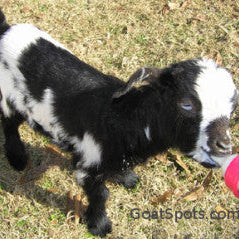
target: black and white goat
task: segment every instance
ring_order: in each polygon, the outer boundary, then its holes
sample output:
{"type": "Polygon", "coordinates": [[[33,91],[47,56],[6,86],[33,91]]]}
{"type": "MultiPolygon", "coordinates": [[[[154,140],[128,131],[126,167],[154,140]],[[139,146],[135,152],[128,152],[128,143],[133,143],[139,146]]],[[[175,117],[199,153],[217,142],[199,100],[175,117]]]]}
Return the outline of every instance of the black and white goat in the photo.
{"type": "Polygon", "coordinates": [[[51,137],[59,146],[72,152],[77,182],[82,186],[88,196],[89,204],[85,216],[89,231],[95,235],[104,236],[111,231],[111,223],[105,212],[105,203],[109,194],[105,184],[105,179],[115,177],[118,182],[128,187],[134,187],[138,179],[132,168],[139,163],[143,162],[149,157],[172,147],[177,148],[206,167],[218,167],[217,163],[211,158],[231,154],[231,143],[229,129],[229,122],[231,115],[237,104],[237,90],[229,72],[209,59],[197,59],[184,61],[163,69],[148,67],[142,67],[132,75],[127,83],[109,75],[105,75],[81,61],[64,47],[48,35],[32,25],[26,24],[19,24],[10,26],[6,23],[4,15],[0,12],[0,86],[2,97],[0,104],[2,115],[2,123],[6,140],[5,144],[6,156],[13,167],[18,170],[23,170],[27,163],[27,156],[18,132],[18,127],[23,120],[27,121],[31,127],[51,137]],[[140,86],[136,87],[137,83],[145,83],[140,86]]]}

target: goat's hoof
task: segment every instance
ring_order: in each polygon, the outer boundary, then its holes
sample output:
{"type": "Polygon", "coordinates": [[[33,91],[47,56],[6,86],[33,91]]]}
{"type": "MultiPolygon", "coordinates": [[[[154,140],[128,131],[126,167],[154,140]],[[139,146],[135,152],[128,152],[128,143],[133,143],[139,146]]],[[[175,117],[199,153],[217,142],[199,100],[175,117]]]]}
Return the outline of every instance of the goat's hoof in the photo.
{"type": "Polygon", "coordinates": [[[5,154],[10,164],[14,169],[18,171],[22,171],[26,168],[28,159],[23,143],[14,138],[10,139],[7,144],[6,142],[4,145],[5,150],[5,154]]]}
{"type": "Polygon", "coordinates": [[[137,183],[139,182],[139,178],[136,173],[132,170],[130,170],[127,174],[126,176],[125,174],[124,180],[122,180],[121,184],[126,188],[127,188],[131,189],[136,187],[137,183]]]}
{"type": "Polygon", "coordinates": [[[23,171],[26,167],[25,163],[24,162],[21,164],[11,164],[11,165],[15,170],[21,172],[19,171],[23,171]]]}
{"type": "Polygon", "coordinates": [[[6,154],[6,158],[7,157],[10,164],[14,169],[18,171],[22,171],[26,168],[27,164],[27,158],[26,154],[20,154],[14,155],[16,154],[7,152],[6,154]]]}
{"type": "Polygon", "coordinates": [[[87,226],[88,228],[89,233],[96,236],[104,237],[109,233],[112,231],[112,224],[110,220],[109,220],[107,216],[105,216],[93,223],[88,222],[87,226]]]}

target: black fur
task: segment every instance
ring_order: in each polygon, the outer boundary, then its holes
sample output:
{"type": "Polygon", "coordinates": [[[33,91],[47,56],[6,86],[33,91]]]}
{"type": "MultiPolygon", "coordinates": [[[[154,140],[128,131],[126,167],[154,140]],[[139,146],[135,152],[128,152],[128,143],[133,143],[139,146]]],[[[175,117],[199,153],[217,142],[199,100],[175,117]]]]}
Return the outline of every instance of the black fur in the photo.
{"type": "Polygon", "coordinates": [[[21,140],[18,132],[18,128],[21,123],[22,123],[23,119],[21,115],[17,114],[14,117],[10,118],[6,118],[2,115],[2,124],[4,132],[5,138],[5,142],[4,146],[6,155],[12,167],[13,167],[17,170],[21,171],[22,170],[26,167],[28,158],[25,149],[24,145],[21,140]]]}
{"type": "Polygon", "coordinates": [[[8,30],[10,26],[6,23],[6,20],[4,15],[2,11],[1,12],[1,7],[0,10],[0,39],[1,37],[1,36],[4,32],[8,30]]]}
{"type": "Polygon", "coordinates": [[[104,181],[100,179],[96,180],[93,177],[89,176],[85,181],[83,188],[85,191],[88,197],[88,199],[90,203],[85,214],[87,225],[89,232],[93,234],[93,235],[104,236],[108,233],[110,233],[112,229],[111,228],[111,222],[108,218],[105,211],[105,203],[106,201],[109,196],[109,192],[107,188],[104,184],[104,181]]]}
{"type": "Polygon", "coordinates": [[[112,175],[113,176],[109,178],[110,181],[118,183],[123,185],[124,187],[129,188],[135,188],[136,184],[139,182],[139,178],[135,173],[134,171],[130,169],[127,169],[122,172],[121,173],[112,175]]]}

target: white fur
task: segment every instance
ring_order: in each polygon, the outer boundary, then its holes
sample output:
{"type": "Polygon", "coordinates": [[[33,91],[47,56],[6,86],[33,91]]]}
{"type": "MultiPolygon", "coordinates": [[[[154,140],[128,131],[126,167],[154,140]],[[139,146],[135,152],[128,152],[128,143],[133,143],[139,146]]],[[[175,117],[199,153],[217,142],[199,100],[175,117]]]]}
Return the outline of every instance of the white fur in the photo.
{"type": "Polygon", "coordinates": [[[12,111],[9,107],[7,103],[7,100],[9,100],[14,103],[14,104],[17,108],[19,112],[25,112],[25,107],[23,102],[24,96],[23,92],[27,91],[24,82],[23,84],[24,80],[18,81],[20,82],[15,82],[17,77],[21,78],[19,79],[24,79],[23,75],[17,70],[9,70],[5,68],[4,64],[0,61],[0,70],[1,74],[0,81],[2,97],[1,103],[0,104],[5,116],[9,117],[11,116],[13,112],[12,111]]]}
{"type": "Polygon", "coordinates": [[[80,169],[76,170],[75,171],[75,176],[78,184],[82,186],[84,184],[84,180],[87,176],[87,173],[84,171],[80,169]]]}
{"type": "MultiPolygon", "coordinates": [[[[65,138],[67,137],[62,128],[53,114],[54,92],[50,89],[46,89],[44,92],[42,101],[38,101],[32,98],[30,94],[27,89],[26,85],[24,84],[24,80],[20,81],[16,85],[14,82],[15,78],[10,72],[9,70],[5,69],[3,64],[0,63],[0,69],[1,73],[0,82],[2,95],[2,99],[0,105],[3,112],[6,117],[10,117],[13,113],[7,104],[7,100],[10,100],[14,105],[17,111],[25,115],[27,121],[32,128],[36,122],[41,125],[46,132],[49,132],[57,143],[60,141],[58,137],[65,138]],[[28,102],[26,105],[24,102],[24,96],[28,98],[28,102]]],[[[24,77],[21,74],[20,77],[24,77]]]]}
{"type": "Polygon", "coordinates": [[[59,142],[59,137],[63,138],[67,137],[62,128],[53,114],[54,92],[50,89],[45,89],[43,96],[43,100],[39,102],[31,97],[31,95],[26,86],[24,77],[18,68],[19,58],[24,51],[32,44],[35,44],[39,38],[43,38],[51,42],[57,46],[65,49],[62,45],[49,36],[48,34],[29,24],[18,24],[11,27],[3,36],[0,42],[0,52],[1,56],[0,69],[1,74],[0,81],[2,95],[2,99],[0,105],[6,117],[10,117],[13,113],[7,104],[7,100],[10,100],[14,105],[17,111],[26,116],[26,119],[31,126],[34,126],[34,121],[41,125],[43,129],[51,134],[56,142],[59,142]],[[28,97],[28,103],[24,104],[24,97],[28,97]],[[8,67],[4,66],[6,61],[8,67]]]}
{"type": "Polygon", "coordinates": [[[93,137],[93,136],[86,132],[81,140],[76,137],[72,137],[71,143],[74,145],[74,149],[78,152],[82,154],[83,160],[83,167],[87,168],[92,166],[97,165],[101,162],[101,148],[99,144],[97,143],[93,137]]]}
{"type": "MultiPolygon", "coordinates": [[[[4,46],[1,50],[2,57],[9,65],[10,69],[7,69],[3,62],[0,62],[0,70],[1,74],[0,81],[2,95],[2,99],[0,105],[5,116],[8,117],[13,113],[7,103],[7,99],[13,103],[16,110],[24,115],[30,126],[34,127],[35,122],[42,126],[45,131],[50,133],[56,143],[60,143],[63,140],[69,138],[63,128],[59,123],[57,118],[53,115],[54,92],[49,88],[44,90],[42,100],[38,101],[31,97],[31,95],[25,83],[25,79],[21,72],[17,69],[18,62],[18,58],[21,53],[30,43],[34,43],[38,37],[43,37],[47,38],[49,36],[30,25],[16,25],[14,30],[10,30],[6,35],[1,42],[2,46],[4,46]],[[12,40],[11,34],[18,34],[18,32],[24,26],[25,32],[34,34],[30,37],[29,35],[24,42],[24,37],[19,36],[19,43],[17,46],[17,41],[12,40]],[[27,103],[24,102],[24,97],[28,97],[27,103]]],[[[101,160],[101,149],[94,139],[89,133],[85,133],[81,140],[76,137],[72,137],[71,142],[74,146],[76,150],[82,153],[84,164],[83,162],[83,167],[89,167],[98,164],[101,160]]]]}
{"type": "Polygon", "coordinates": [[[139,83],[140,83],[150,75],[148,74],[145,75],[146,69],[145,71],[145,67],[143,67],[141,68],[142,72],[141,75],[139,79],[139,83]]]}
{"type": "Polygon", "coordinates": [[[64,49],[66,49],[66,48],[46,33],[40,30],[34,26],[30,24],[16,24],[18,25],[13,25],[4,35],[0,42],[0,49],[4,49],[3,54],[3,59],[6,59],[9,64],[13,67],[17,67],[16,61],[24,50],[28,48],[31,44],[35,44],[38,39],[42,38],[47,40],[55,45],[64,49]]]}
{"type": "Polygon", "coordinates": [[[50,133],[56,143],[60,143],[61,139],[65,139],[69,136],[64,132],[63,127],[62,127],[53,113],[54,111],[53,107],[54,101],[54,94],[52,90],[48,88],[44,90],[43,98],[41,102],[39,102],[31,98],[29,102],[26,106],[29,109],[31,109],[31,113],[29,110],[26,112],[29,112],[27,120],[30,126],[34,126],[34,121],[41,125],[45,131],[50,133]]]}
{"type": "MultiPolygon", "coordinates": [[[[48,88],[44,90],[43,96],[40,102],[32,98],[28,91],[26,86],[23,81],[19,81],[20,84],[14,85],[14,78],[11,74],[9,70],[5,69],[3,64],[0,63],[0,71],[4,77],[0,77],[0,81],[1,89],[3,97],[1,103],[1,107],[3,111],[5,116],[10,117],[12,113],[11,110],[7,104],[6,100],[9,99],[13,102],[16,109],[18,111],[26,116],[26,119],[30,126],[34,127],[35,122],[42,126],[45,131],[50,133],[56,143],[60,143],[61,139],[67,139],[69,138],[63,128],[59,123],[57,119],[53,114],[54,92],[48,88]],[[24,102],[24,96],[28,96],[28,102],[26,105],[24,102]]],[[[101,160],[101,148],[99,144],[95,140],[92,135],[86,132],[81,140],[75,136],[71,138],[71,143],[74,147],[76,151],[81,153],[83,158],[83,167],[87,168],[95,165],[99,164],[101,160]]]]}
{"type": "MultiPolygon", "coordinates": [[[[208,137],[206,131],[207,128],[212,121],[223,116],[230,119],[230,117],[233,105],[231,101],[236,89],[231,76],[229,72],[222,68],[218,67],[214,61],[210,59],[203,59],[197,62],[201,69],[201,72],[198,77],[196,81],[195,89],[198,94],[200,100],[202,105],[202,120],[200,126],[200,132],[198,140],[196,144],[196,149],[190,154],[199,162],[210,161],[209,157],[205,151],[209,152],[208,141],[208,137]]],[[[230,135],[229,131],[227,131],[227,135],[230,135]]]]}
{"type": "Polygon", "coordinates": [[[195,90],[197,91],[200,100],[202,104],[202,116],[203,116],[201,124],[201,130],[205,129],[208,125],[208,123],[222,116],[225,116],[229,118],[232,110],[232,104],[231,100],[233,96],[236,89],[231,76],[229,72],[222,68],[217,67],[213,60],[208,59],[204,59],[198,62],[198,63],[202,70],[202,71],[197,79],[196,84],[195,90]]]}
{"type": "Polygon", "coordinates": [[[30,103],[28,105],[29,109],[32,108],[32,112],[30,113],[28,118],[30,125],[32,120],[36,120],[40,125],[44,126],[44,129],[47,131],[51,131],[52,126],[50,124],[53,118],[53,106],[52,108],[53,100],[54,96],[52,90],[48,89],[45,89],[44,92],[41,103],[33,99],[30,99],[30,103]]]}
{"type": "Polygon", "coordinates": [[[231,140],[231,138],[230,131],[228,130],[226,130],[226,134],[229,139],[231,140]]]}
{"type": "Polygon", "coordinates": [[[148,125],[147,127],[144,128],[144,131],[147,139],[150,141],[151,139],[150,129],[148,125]]]}
{"type": "Polygon", "coordinates": [[[13,113],[9,107],[7,103],[7,99],[10,98],[11,94],[12,91],[14,95],[15,90],[14,87],[13,77],[10,71],[5,69],[4,65],[0,62],[0,66],[1,78],[0,76],[1,93],[2,97],[1,102],[1,108],[3,112],[6,117],[10,117],[12,114],[13,113]]]}

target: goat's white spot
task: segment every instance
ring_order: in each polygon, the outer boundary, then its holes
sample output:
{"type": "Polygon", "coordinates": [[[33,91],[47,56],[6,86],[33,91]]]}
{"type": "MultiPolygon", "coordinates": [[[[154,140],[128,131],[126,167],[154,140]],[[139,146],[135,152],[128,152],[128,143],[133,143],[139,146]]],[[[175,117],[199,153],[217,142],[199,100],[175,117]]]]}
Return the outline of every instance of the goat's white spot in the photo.
{"type": "MultiPolygon", "coordinates": [[[[24,103],[24,96],[28,96],[30,95],[25,84],[25,79],[24,77],[18,68],[19,62],[19,58],[26,49],[33,44],[36,44],[36,42],[40,37],[48,41],[61,48],[65,49],[63,46],[52,38],[46,33],[40,30],[34,26],[29,24],[17,24],[10,27],[10,29],[5,32],[0,41],[0,52],[2,61],[0,63],[0,83],[2,95],[1,107],[5,116],[9,117],[12,113],[7,103],[7,99],[8,100],[13,103],[17,110],[25,114],[29,110],[24,103]],[[3,62],[6,62],[8,66],[7,69],[3,62]]],[[[31,103],[31,105],[34,105],[36,101],[31,103]]],[[[31,97],[29,97],[29,101],[32,101],[31,97]]]]}
{"type": "Polygon", "coordinates": [[[30,97],[30,95],[28,96],[30,100],[28,104],[26,104],[28,114],[28,118],[27,120],[30,126],[33,125],[34,127],[34,122],[36,122],[40,125],[42,126],[45,131],[50,133],[56,143],[60,143],[60,141],[65,139],[69,136],[64,132],[63,128],[59,123],[56,117],[53,113],[54,111],[53,107],[54,101],[54,94],[52,90],[48,88],[44,90],[44,93],[41,101],[40,102],[30,97]]]}
{"type": "Polygon", "coordinates": [[[75,170],[75,176],[78,184],[82,186],[83,184],[84,186],[84,180],[87,176],[88,174],[84,171],[80,169],[76,169],[78,170],[75,170]]]}
{"type": "Polygon", "coordinates": [[[36,121],[46,132],[49,132],[57,143],[60,141],[58,137],[61,136],[61,140],[67,137],[63,129],[58,122],[57,118],[53,114],[54,92],[50,89],[45,89],[42,99],[40,102],[34,99],[29,92],[25,84],[25,80],[23,76],[17,68],[9,70],[4,67],[4,64],[0,63],[0,84],[1,88],[2,98],[0,105],[2,110],[5,117],[10,117],[13,112],[9,107],[7,101],[9,100],[14,106],[16,110],[24,115],[26,119],[30,126],[34,126],[36,121]],[[28,98],[28,102],[24,102],[24,97],[28,98]],[[15,84],[15,79],[18,79],[18,84],[15,84]]]}
{"type": "MultiPolygon", "coordinates": [[[[12,111],[9,107],[7,103],[7,99],[8,100],[16,106],[17,106],[20,112],[24,111],[24,105],[23,101],[24,97],[22,93],[20,93],[25,91],[23,84],[15,84],[14,80],[17,76],[18,77],[23,80],[24,78],[20,72],[16,69],[12,71],[6,68],[2,62],[0,62],[0,84],[2,96],[1,103],[1,108],[3,112],[6,117],[10,117],[12,113],[12,111]]],[[[1,50],[0,53],[2,53],[1,50]]]]}
{"type": "Polygon", "coordinates": [[[53,115],[53,105],[52,107],[53,101],[53,97],[54,99],[53,93],[50,89],[46,89],[45,88],[44,93],[42,98],[43,100],[39,102],[35,100],[31,99],[29,104],[28,107],[33,109],[31,114],[29,114],[29,120],[36,120],[38,124],[44,126],[45,130],[50,131],[52,126],[50,124],[54,116],[53,115]]]}
{"type": "MultiPolygon", "coordinates": [[[[36,43],[39,38],[42,38],[52,43],[58,47],[60,47],[64,49],[66,49],[63,45],[58,42],[45,32],[44,32],[40,30],[36,27],[30,24],[17,24],[10,27],[10,28],[4,35],[0,42],[0,49],[4,49],[3,56],[4,59],[8,59],[17,60],[23,51],[31,45],[36,43]]],[[[8,61],[7,60],[8,64],[13,65],[8,61]]]]}
{"type": "Polygon", "coordinates": [[[232,98],[236,89],[234,84],[230,73],[223,68],[217,66],[213,60],[209,59],[203,59],[198,62],[198,64],[202,72],[199,75],[196,81],[195,89],[197,92],[202,105],[202,117],[201,128],[204,129],[207,127],[210,122],[222,116],[225,116],[229,118],[232,110],[233,105],[231,101],[232,98]]]}
{"type": "Polygon", "coordinates": [[[146,69],[145,71],[145,67],[140,68],[142,69],[142,72],[140,77],[139,80],[140,83],[150,75],[148,74],[145,75],[146,69]]]}
{"type": "Polygon", "coordinates": [[[90,134],[86,132],[81,141],[80,139],[76,137],[72,137],[71,143],[76,151],[77,152],[81,153],[83,158],[83,167],[87,168],[93,166],[98,165],[101,161],[101,148],[100,146],[90,134]]]}
{"type": "Polygon", "coordinates": [[[228,130],[226,130],[226,134],[229,139],[231,140],[231,138],[230,131],[228,130]]]}
{"type": "MultiPolygon", "coordinates": [[[[233,82],[231,75],[228,71],[223,68],[219,67],[213,60],[209,59],[203,59],[198,61],[198,65],[200,68],[201,72],[196,80],[195,89],[198,94],[202,107],[202,120],[200,124],[200,131],[195,150],[191,154],[196,160],[200,162],[204,162],[210,160],[208,154],[205,152],[210,152],[210,149],[208,145],[208,138],[206,130],[209,124],[213,121],[223,116],[229,119],[233,108],[233,104],[231,100],[235,92],[236,88],[233,82]]],[[[229,131],[226,132],[227,136],[230,137],[229,131]]]]}
{"type": "Polygon", "coordinates": [[[145,129],[144,127],[144,131],[147,139],[150,140],[151,140],[151,138],[150,129],[148,125],[145,129]]]}
{"type": "Polygon", "coordinates": [[[139,81],[141,82],[143,80],[145,73],[145,68],[144,67],[140,68],[142,69],[142,71],[139,81]]]}
{"type": "Polygon", "coordinates": [[[189,154],[191,156],[196,160],[201,163],[205,161],[206,153],[210,151],[210,149],[207,143],[208,141],[208,134],[207,136],[206,131],[200,131],[199,137],[197,142],[197,146],[195,150],[189,154]]]}

